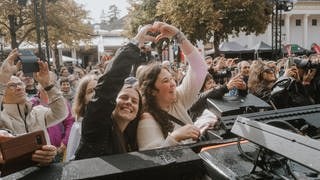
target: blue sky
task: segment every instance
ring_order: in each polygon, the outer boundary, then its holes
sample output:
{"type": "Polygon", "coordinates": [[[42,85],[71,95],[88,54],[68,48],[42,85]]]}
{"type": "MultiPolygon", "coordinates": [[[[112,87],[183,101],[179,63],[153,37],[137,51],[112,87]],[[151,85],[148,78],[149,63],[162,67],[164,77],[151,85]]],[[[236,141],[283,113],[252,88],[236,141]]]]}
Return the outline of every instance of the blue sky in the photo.
{"type": "Polygon", "coordinates": [[[127,0],[76,0],[74,1],[78,3],[84,5],[85,9],[90,11],[90,18],[91,16],[94,20],[94,22],[99,22],[99,20],[102,10],[108,11],[109,6],[114,4],[119,8],[120,12],[120,17],[122,17],[127,14],[127,9],[129,6],[127,0]]]}

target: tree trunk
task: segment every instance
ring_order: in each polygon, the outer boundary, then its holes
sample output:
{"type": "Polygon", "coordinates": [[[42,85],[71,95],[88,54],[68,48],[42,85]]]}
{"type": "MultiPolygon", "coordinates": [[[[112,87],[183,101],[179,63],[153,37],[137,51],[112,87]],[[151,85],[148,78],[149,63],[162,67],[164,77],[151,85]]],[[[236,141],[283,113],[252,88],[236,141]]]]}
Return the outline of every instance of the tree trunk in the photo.
{"type": "Polygon", "coordinates": [[[8,15],[9,23],[10,27],[9,25],[10,28],[9,28],[11,40],[11,47],[12,49],[17,48],[18,48],[17,38],[16,34],[15,23],[15,17],[16,19],[15,15],[8,15]]]}
{"type": "Polygon", "coordinates": [[[221,37],[220,33],[216,32],[214,32],[214,39],[213,43],[215,52],[214,55],[216,57],[220,55],[219,44],[220,46],[221,37]]]}
{"type": "Polygon", "coordinates": [[[59,54],[57,45],[56,42],[53,46],[53,53],[54,51],[53,55],[52,53],[53,59],[55,62],[54,61],[57,70],[59,71],[60,69],[60,65],[59,54]]]}

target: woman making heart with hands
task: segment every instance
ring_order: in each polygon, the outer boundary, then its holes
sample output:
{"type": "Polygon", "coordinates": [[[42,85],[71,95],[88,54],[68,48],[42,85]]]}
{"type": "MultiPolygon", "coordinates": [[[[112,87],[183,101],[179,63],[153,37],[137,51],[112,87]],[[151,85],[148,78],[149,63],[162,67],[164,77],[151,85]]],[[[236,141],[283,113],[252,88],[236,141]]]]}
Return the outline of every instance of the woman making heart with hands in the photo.
{"type": "Polygon", "coordinates": [[[197,140],[201,134],[200,132],[204,131],[210,126],[202,126],[202,123],[197,126],[194,125],[187,111],[195,101],[205,79],[207,72],[207,66],[203,58],[198,51],[184,35],[179,29],[171,25],[161,22],[155,22],[152,27],[152,30],[161,33],[155,38],[156,42],[163,38],[173,38],[179,45],[179,46],[187,58],[189,65],[188,70],[181,84],[177,86],[173,76],[167,68],[157,63],[152,63],[145,66],[140,71],[138,76],[139,88],[144,99],[144,106],[145,111],[141,117],[138,127],[138,146],[140,150],[158,148],[168,146],[176,145],[181,143],[190,142],[190,140],[197,140]]]}

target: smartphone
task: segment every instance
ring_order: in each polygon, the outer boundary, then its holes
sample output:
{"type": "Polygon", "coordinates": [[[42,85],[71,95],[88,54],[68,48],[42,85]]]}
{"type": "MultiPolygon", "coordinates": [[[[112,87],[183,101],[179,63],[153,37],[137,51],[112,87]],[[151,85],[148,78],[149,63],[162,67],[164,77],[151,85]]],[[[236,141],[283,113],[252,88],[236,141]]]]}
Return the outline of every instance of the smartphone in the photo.
{"type": "Polygon", "coordinates": [[[36,164],[36,162],[32,161],[32,154],[33,154],[35,150],[40,149],[43,145],[47,144],[43,130],[33,132],[29,133],[11,138],[11,137],[4,141],[0,142],[0,148],[4,162],[5,163],[1,165],[1,176],[3,176],[7,175],[36,164]]]}
{"type": "Polygon", "coordinates": [[[39,66],[38,62],[37,62],[39,58],[36,56],[34,54],[31,50],[19,50],[19,54],[20,54],[18,59],[21,61],[22,65],[22,69],[25,74],[32,74],[34,72],[39,72],[39,66]]]}

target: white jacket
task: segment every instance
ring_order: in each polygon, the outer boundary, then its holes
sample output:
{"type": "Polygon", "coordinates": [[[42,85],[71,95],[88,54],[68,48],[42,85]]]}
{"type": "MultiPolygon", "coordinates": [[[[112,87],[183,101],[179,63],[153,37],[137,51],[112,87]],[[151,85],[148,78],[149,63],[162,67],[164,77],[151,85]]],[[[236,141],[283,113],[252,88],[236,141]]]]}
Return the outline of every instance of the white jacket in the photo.
{"type": "MultiPolygon", "coordinates": [[[[28,102],[23,104],[3,104],[3,109],[0,113],[0,128],[5,128],[11,130],[15,134],[22,134],[39,130],[44,130],[47,142],[47,144],[50,144],[50,139],[47,130],[47,128],[52,126],[62,121],[67,117],[68,113],[67,107],[64,99],[61,92],[57,87],[53,87],[52,89],[48,91],[49,103],[48,108],[41,105],[32,108],[31,103],[28,102]]],[[[0,103],[2,103],[3,94],[4,90],[4,87],[0,87],[0,103]]]]}

